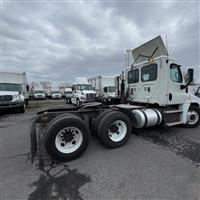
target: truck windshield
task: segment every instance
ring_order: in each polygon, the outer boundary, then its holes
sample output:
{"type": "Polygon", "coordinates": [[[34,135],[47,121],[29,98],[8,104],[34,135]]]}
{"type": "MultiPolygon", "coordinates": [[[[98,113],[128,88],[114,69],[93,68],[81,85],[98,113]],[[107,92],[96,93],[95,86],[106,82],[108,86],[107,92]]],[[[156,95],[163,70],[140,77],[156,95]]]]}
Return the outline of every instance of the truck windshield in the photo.
{"type": "Polygon", "coordinates": [[[65,91],[65,94],[72,94],[72,91],[65,91]]]}
{"type": "Polygon", "coordinates": [[[108,92],[112,93],[115,92],[116,89],[115,86],[109,86],[107,87],[108,91],[108,92]]]}
{"type": "Polygon", "coordinates": [[[45,91],[37,90],[39,91],[35,91],[35,93],[39,93],[43,94],[44,92],[45,91]]]}
{"type": "Polygon", "coordinates": [[[82,85],[77,85],[77,89],[80,90],[92,90],[92,86],[87,84],[80,84],[82,85]]]}
{"type": "Polygon", "coordinates": [[[21,91],[22,87],[21,88],[21,84],[7,83],[0,83],[0,91],[21,91]]]}
{"type": "Polygon", "coordinates": [[[52,91],[52,94],[60,94],[60,92],[58,91],[52,91]]]}

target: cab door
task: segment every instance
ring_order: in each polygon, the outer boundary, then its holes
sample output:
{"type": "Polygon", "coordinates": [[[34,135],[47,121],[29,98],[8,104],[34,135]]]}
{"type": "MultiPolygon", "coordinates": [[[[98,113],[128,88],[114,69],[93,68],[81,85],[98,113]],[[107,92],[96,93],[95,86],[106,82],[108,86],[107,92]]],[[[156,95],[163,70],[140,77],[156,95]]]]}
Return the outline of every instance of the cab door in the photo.
{"type": "Polygon", "coordinates": [[[158,67],[156,63],[155,63],[142,67],[141,72],[141,93],[143,101],[148,102],[152,102],[149,100],[153,98],[152,97],[157,87],[157,81],[158,67]]]}
{"type": "Polygon", "coordinates": [[[139,81],[139,69],[137,68],[133,69],[132,68],[129,72],[128,70],[128,76],[129,92],[129,97],[132,101],[133,99],[135,100],[137,99],[140,91],[139,91],[140,89],[139,84],[140,86],[139,81]]]}
{"type": "Polygon", "coordinates": [[[186,102],[189,96],[185,89],[181,89],[181,85],[185,84],[184,83],[184,82],[181,71],[180,67],[181,66],[174,63],[172,63],[169,68],[168,79],[168,105],[171,105],[182,104],[186,102]]]}

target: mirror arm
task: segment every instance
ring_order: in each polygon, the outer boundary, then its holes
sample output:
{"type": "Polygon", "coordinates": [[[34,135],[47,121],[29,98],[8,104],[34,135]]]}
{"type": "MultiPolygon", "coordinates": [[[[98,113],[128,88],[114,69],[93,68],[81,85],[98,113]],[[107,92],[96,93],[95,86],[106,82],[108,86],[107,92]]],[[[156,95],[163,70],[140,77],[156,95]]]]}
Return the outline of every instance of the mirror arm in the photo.
{"type": "Polygon", "coordinates": [[[185,85],[181,85],[181,89],[183,89],[187,88],[190,84],[191,83],[193,82],[191,81],[190,81],[185,85]]]}

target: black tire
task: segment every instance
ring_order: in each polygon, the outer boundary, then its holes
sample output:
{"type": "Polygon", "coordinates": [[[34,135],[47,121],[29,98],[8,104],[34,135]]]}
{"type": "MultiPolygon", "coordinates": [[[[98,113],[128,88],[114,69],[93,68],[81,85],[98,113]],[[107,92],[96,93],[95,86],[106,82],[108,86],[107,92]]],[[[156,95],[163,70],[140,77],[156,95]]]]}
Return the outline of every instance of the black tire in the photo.
{"type": "Polygon", "coordinates": [[[54,121],[50,123],[47,129],[47,132],[45,140],[45,146],[48,153],[53,159],[63,161],[69,161],[74,159],[78,157],[85,152],[89,144],[90,135],[90,131],[88,127],[84,121],[77,116],[73,115],[64,115],[66,116],[58,117],[59,118],[52,120],[54,121]],[[80,130],[83,139],[82,140],[80,147],[78,147],[78,149],[72,152],[68,153],[64,153],[59,150],[56,146],[55,141],[58,134],[62,129],[66,128],[69,127],[74,127],[80,130]]]}
{"type": "MultiPolygon", "coordinates": [[[[130,120],[124,113],[117,111],[113,111],[111,112],[107,112],[101,119],[98,125],[97,129],[97,133],[100,140],[106,147],[111,148],[116,148],[121,146],[125,144],[129,139],[131,135],[132,129],[131,121],[130,120]],[[126,129],[125,136],[118,141],[115,141],[111,140],[111,139],[108,132],[113,122],[117,121],[118,120],[123,121],[125,125],[127,130],[126,129]]],[[[118,130],[115,131],[118,132],[118,130]]],[[[121,124],[120,126],[122,126],[121,124]]]]}
{"type": "Polygon", "coordinates": [[[26,104],[25,101],[21,107],[20,105],[19,111],[20,113],[24,113],[25,111],[26,104]]]}
{"type": "Polygon", "coordinates": [[[27,98],[25,101],[26,105],[30,104],[29,103],[27,98]]]}
{"type": "Polygon", "coordinates": [[[112,110],[108,109],[109,110],[105,110],[98,115],[94,120],[92,124],[94,128],[94,132],[97,137],[99,137],[98,134],[98,129],[97,131],[100,120],[104,117],[104,115],[110,112],[112,112],[112,110]]]}
{"type": "Polygon", "coordinates": [[[80,100],[77,98],[76,101],[76,105],[79,106],[82,104],[80,100]]]}
{"type": "Polygon", "coordinates": [[[189,128],[194,128],[198,126],[199,126],[200,122],[200,108],[194,106],[190,106],[189,111],[190,113],[191,111],[195,114],[191,115],[191,117],[197,117],[197,121],[195,123],[191,123],[187,122],[186,123],[184,126],[184,127],[189,128]]]}

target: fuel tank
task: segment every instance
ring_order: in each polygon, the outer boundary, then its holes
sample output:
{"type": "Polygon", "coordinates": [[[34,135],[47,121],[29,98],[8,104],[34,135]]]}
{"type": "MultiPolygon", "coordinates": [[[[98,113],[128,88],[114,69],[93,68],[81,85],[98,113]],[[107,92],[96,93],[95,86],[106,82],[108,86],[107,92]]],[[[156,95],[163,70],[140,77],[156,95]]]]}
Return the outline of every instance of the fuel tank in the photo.
{"type": "Polygon", "coordinates": [[[162,116],[159,110],[155,109],[137,109],[132,111],[133,117],[132,123],[135,128],[141,128],[154,126],[159,125],[162,121],[162,116]]]}

